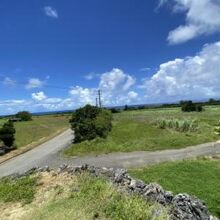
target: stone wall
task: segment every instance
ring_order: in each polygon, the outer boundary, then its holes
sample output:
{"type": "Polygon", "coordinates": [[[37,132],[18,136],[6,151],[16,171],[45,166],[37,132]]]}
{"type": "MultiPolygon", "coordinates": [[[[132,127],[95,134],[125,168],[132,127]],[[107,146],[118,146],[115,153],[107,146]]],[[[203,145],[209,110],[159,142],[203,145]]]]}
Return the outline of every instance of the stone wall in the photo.
{"type": "MultiPolygon", "coordinates": [[[[74,174],[84,172],[88,172],[92,175],[97,176],[101,176],[108,179],[122,191],[127,193],[136,194],[142,197],[148,201],[156,202],[166,207],[169,207],[169,220],[219,220],[211,215],[210,214],[204,202],[195,197],[193,197],[185,193],[183,193],[176,195],[169,191],[165,191],[161,186],[155,183],[146,184],[142,181],[131,177],[126,170],[122,169],[104,168],[99,168],[91,166],[85,165],[77,167],[73,167],[65,165],[61,165],[58,170],[52,172],[60,173],[67,172],[70,174],[74,174]]],[[[34,168],[21,175],[17,174],[10,175],[14,178],[19,178],[22,176],[31,174],[35,172],[49,172],[52,170],[48,167],[44,167],[42,168],[34,168]]]]}

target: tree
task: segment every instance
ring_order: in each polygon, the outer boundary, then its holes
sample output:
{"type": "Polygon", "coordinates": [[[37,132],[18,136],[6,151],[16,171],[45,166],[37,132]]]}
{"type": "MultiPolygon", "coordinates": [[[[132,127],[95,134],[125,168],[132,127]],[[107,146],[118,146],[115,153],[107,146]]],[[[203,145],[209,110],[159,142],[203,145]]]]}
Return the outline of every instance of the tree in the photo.
{"type": "Polygon", "coordinates": [[[21,121],[31,121],[32,120],[32,116],[31,113],[30,113],[27,111],[20,111],[22,112],[18,112],[16,115],[16,117],[21,119],[21,121]]]}
{"type": "Polygon", "coordinates": [[[188,101],[181,101],[180,104],[181,106],[181,110],[184,112],[190,112],[195,111],[199,112],[203,111],[203,109],[202,105],[199,105],[194,103],[190,100],[188,101]]]}
{"type": "Polygon", "coordinates": [[[111,124],[112,119],[112,115],[110,111],[108,110],[89,105],[86,105],[85,107],[78,109],[73,113],[72,118],[70,121],[72,130],[74,130],[75,137],[74,142],[77,143],[87,140],[91,140],[97,138],[95,137],[100,137],[104,138],[107,137],[108,133],[111,130],[112,126],[112,122],[111,124]]]}
{"type": "Polygon", "coordinates": [[[111,108],[110,110],[113,114],[116,113],[120,113],[120,110],[116,108],[111,108]]]}
{"type": "Polygon", "coordinates": [[[0,130],[0,140],[8,147],[12,147],[15,140],[14,134],[15,136],[16,131],[14,127],[13,122],[9,121],[7,122],[6,122],[0,130]]]}
{"type": "Polygon", "coordinates": [[[125,105],[124,110],[125,111],[129,110],[128,109],[128,105],[125,105]]]}

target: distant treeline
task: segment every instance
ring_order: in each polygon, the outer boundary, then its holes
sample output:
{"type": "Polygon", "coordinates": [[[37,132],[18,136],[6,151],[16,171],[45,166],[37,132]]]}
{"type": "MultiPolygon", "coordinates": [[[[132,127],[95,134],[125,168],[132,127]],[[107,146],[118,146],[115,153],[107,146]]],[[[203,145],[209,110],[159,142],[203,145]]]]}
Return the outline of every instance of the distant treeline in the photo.
{"type": "MultiPolygon", "coordinates": [[[[136,110],[149,109],[170,108],[181,107],[186,103],[193,103],[193,105],[198,107],[202,106],[220,105],[220,100],[210,99],[208,101],[198,102],[193,102],[190,100],[183,100],[178,103],[168,103],[151,105],[145,104],[138,105],[132,106],[126,105],[123,107],[114,107],[109,109],[113,112],[111,113],[118,113],[122,110],[129,111],[136,110]]],[[[200,111],[200,109],[197,110],[200,111]]]]}
{"type": "MultiPolygon", "coordinates": [[[[163,108],[182,107],[182,103],[187,102],[192,102],[191,100],[183,100],[178,103],[173,103],[155,104],[146,104],[134,105],[130,105],[111,107],[106,108],[109,109],[113,112],[111,113],[117,113],[123,110],[127,111],[128,110],[135,110],[148,109],[163,108]]],[[[66,111],[49,112],[35,113],[31,114],[34,116],[51,115],[60,116],[72,114],[73,111],[76,111],[74,110],[64,110],[66,111]]],[[[198,106],[207,106],[216,105],[220,105],[220,100],[216,100],[211,98],[207,101],[199,102],[193,102],[194,104],[198,106]]],[[[0,116],[0,120],[2,118],[10,118],[16,115],[8,115],[6,116],[0,116]]]]}

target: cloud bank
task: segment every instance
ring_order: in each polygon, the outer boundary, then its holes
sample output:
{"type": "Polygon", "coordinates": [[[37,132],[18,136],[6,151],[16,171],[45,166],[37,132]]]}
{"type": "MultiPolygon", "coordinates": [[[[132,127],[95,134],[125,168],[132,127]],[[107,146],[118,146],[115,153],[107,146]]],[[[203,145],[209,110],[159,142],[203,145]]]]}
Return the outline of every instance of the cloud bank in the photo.
{"type": "Polygon", "coordinates": [[[183,43],[190,40],[202,35],[207,35],[215,33],[220,32],[220,2],[216,0],[161,0],[159,4],[160,7],[165,4],[170,3],[173,9],[173,12],[178,13],[186,13],[185,24],[181,25],[175,29],[170,32],[167,39],[170,44],[176,44],[183,43]]]}
{"type": "Polygon", "coordinates": [[[219,97],[220,91],[220,41],[215,43],[205,45],[199,53],[195,56],[191,57],[187,57],[183,59],[177,59],[161,64],[158,72],[157,72],[149,79],[144,81],[143,85],[141,87],[145,92],[145,97],[148,102],[174,101],[178,101],[184,99],[195,99],[199,100],[207,98],[214,98],[219,97]]]}
{"type": "Polygon", "coordinates": [[[183,58],[176,58],[160,65],[157,72],[148,78],[136,80],[133,76],[118,68],[114,68],[110,71],[103,73],[99,75],[99,80],[96,87],[92,88],[75,85],[69,88],[68,92],[64,98],[58,97],[49,97],[42,89],[44,81],[34,78],[30,79],[26,87],[30,89],[32,88],[37,89],[41,88],[41,90],[30,94],[31,100],[6,100],[0,101],[1,114],[6,113],[14,113],[20,110],[39,111],[46,111],[72,109],[80,107],[86,104],[91,104],[95,105],[98,90],[102,90],[102,102],[104,106],[112,106],[116,105],[152,103],[171,102],[175,102],[188,99],[197,100],[202,100],[212,98],[220,98],[220,41],[210,44],[204,45],[201,50],[194,56],[190,56],[183,58]]]}

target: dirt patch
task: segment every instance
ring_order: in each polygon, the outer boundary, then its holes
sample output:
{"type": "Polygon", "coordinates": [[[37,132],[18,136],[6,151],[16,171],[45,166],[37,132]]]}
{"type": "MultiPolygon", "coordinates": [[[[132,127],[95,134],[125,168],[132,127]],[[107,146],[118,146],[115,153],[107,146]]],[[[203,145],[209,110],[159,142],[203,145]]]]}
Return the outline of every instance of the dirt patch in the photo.
{"type": "Polygon", "coordinates": [[[25,216],[26,216],[34,210],[49,202],[59,198],[60,199],[61,199],[68,196],[71,191],[71,187],[74,183],[76,181],[76,177],[73,176],[66,173],[62,173],[58,175],[57,173],[51,171],[50,173],[46,172],[41,173],[36,175],[40,176],[39,177],[39,180],[37,186],[36,193],[34,201],[30,204],[14,203],[0,203],[0,207],[1,219],[8,220],[23,220],[25,216]]]}

